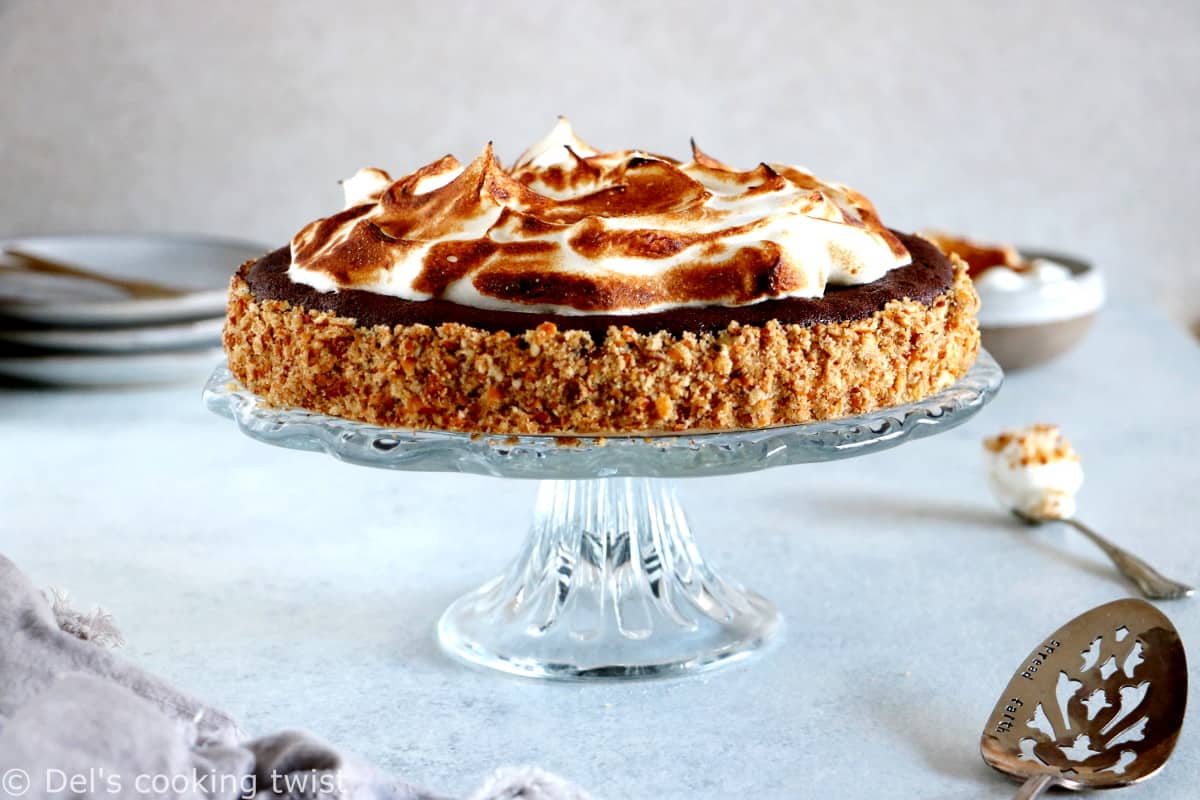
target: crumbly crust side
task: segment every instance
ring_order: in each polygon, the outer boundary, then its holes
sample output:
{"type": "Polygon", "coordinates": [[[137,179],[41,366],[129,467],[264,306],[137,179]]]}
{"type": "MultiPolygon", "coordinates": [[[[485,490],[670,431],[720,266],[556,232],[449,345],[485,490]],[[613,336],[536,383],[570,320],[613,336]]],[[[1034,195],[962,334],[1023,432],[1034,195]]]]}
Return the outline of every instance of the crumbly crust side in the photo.
{"type": "Polygon", "coordinates": [[[601,342],[585,331],[560,330],[550,322],[518,336],[459,324],[358,327],[353,319],[301,308],[279,300],[257,301],[242,276],[233,277],[224,341],[231,371],[247,388],[271,402],[390,427],[512,434],[626,434],[760,428],[854,415],[923,398],[952,384],[967,371],[978,353],[977,298],[963,262],[955,256],[955,283],[930,304],[896,299],[869,318],[804,327],[770,322],[762,327],[732,323],[718,334],[641,334],[628,328],[611,328],[601,342]]]}

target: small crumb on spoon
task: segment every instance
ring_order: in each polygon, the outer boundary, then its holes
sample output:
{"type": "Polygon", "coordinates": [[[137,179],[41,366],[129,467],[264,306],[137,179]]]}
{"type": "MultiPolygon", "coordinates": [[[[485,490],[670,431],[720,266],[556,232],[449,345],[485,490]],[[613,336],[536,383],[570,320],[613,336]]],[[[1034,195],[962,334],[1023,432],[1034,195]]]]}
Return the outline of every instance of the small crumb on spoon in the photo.
{"type": "Polygon", "coordinates": [[[1080,457],[1055,425],[1038,424],[1020,429],[1008,430],[984,440],[989,482],[995,498],[1006,508],[1035,519],[1068,519],[1074,516],[1076,509],[1076,494],[1084,481],[1080,457]]]}

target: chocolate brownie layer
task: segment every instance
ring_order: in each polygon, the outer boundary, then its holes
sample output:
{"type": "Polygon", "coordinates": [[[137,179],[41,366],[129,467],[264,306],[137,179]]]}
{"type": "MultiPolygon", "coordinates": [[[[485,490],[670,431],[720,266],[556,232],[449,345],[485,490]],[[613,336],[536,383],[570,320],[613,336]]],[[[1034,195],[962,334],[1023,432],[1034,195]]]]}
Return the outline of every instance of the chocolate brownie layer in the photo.
{"type": "Polygon", "coordinates": [[[664,332],[674,335],[717,332],[736,322],[742,325],[761,326],[772,320],[787,325],[808,326],[865,319],[881,311],[893,300],[906,299],[928,305],[952,287],[955,270],[945,255],[922,237],[895,232],[912,255],[912,264],[892,270],[874,283],[848,287],[827,286],[825,297],[772,300],[739,307],[705,306],[681,307],[662,312],[631,315],[567,315],[478,309],[442,300],[413,301],[357,290],[322,292],[289,279],[290,252],[286,246],[242,268],[241,274],[255,299],[284,301],[297,307],[326,312],[355,321],[361,327],[458,323],[489,332],[523,333],[549,321],[560,330],[578,330],[601,336],[611,327],[628,327],[641,334],[664,332]]]}

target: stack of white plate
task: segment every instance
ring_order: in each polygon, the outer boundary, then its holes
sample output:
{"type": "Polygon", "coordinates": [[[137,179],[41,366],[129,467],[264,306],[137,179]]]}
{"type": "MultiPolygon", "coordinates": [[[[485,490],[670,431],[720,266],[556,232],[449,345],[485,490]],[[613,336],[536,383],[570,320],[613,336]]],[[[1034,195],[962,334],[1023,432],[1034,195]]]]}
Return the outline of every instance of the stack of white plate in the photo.
{"type": "Polygon", "coordinates": [[[34,236],[0,240],[0,377],[63,385],[108,385],[200,380],[222,357],[220,342],[229,278],[241,263],[264,254],[268,248],[247,242],[191,236],[132,234],[91,234],[64,236],[34,236]],[[163,291],[131,290],[132,282],[154,285],[163,291]]]}

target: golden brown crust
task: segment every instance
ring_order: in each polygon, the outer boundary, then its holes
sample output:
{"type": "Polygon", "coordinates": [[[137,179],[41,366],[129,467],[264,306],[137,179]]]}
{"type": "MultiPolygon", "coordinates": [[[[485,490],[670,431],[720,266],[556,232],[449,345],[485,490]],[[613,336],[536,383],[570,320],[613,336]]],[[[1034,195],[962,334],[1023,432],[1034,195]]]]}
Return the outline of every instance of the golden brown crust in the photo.
{"type": "Polygon", "coordinates": [[[929,304],[908,300],[891,301],[882,311],[864,319],[804,327],[771,322],[763,327],[733,324],[717,334],[640,334],[628,328],[611,328],[602,343],[583,331],[563,331],[548,322],[519,336],[459,324],[357,327],[353,319],[293,306],[282,300],[257,301],[240,275],[233,279],[224,340],[231,371],[247,388],[272,402],[390,427],[513,434],[620,434],[759,428],[853,415],[919,399],[950,385],[967,371],[978,353],[977,298],[962,261],[955,258],[955,284],[929,304]]]}

